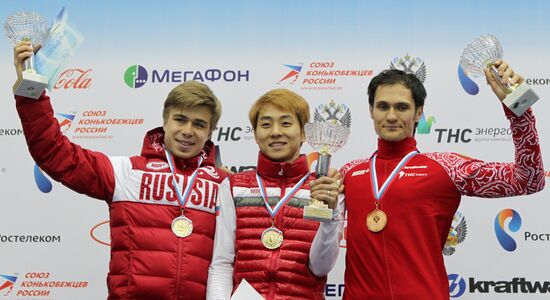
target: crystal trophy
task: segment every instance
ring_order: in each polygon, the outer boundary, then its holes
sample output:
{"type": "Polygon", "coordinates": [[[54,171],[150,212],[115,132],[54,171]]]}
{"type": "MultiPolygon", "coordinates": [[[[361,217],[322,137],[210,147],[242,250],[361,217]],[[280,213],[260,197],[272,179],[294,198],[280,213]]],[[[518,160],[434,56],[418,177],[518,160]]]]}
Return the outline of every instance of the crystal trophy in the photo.
{"type": "MultiPolygon", "coordinates": [[[[15,45],[21,41],[31,41],[32,44],[41,44],[44,40],[48,31],[48,27],[46,22],[39,14],[32,12],[20,12],[8,17],[4,25],[4,31],[6,35],[15,45]]],[[[36,71],[35,64],[34,54],[23,61],[23,70],[21,76],[14,85],[13,90],[15,95],[38,99],[44,90],[48,85],[48,78],[40,74],[36,71]]]]}
{"type": "MultiPolygon", "coordinates": [[[[316,169],[317,177],[327,176],[330,165],[331,156],[341,148],[346,143],[350,133],[350,129],[334,121],[326,121],[322,122],[313,122],[305,124],[305,128],[306,139],[308,143],[313,149],[319,153],[316,169]]],[[[323,202],[312,198],[310,204],[304,207],[304,219],[320,221],[330,221],[332,218],[332,210],[323,202]]]]}
{"type": "Polygon", "coordinates": [[[460,59],[460,64],[462,68],[468,76],[479,77],[484,74],[483,69],[488,66],[493,76],[507,95],[503,102],[515,115],[520,116],[539,99],[538,95],[525,83],[512,85],[508,83],[502,84],[502,77],[498,74],[498,70],[493,64],[498,60],[502,59],[503,55],[502,46],[496,37],[492,35],[485,35],[480,37],[470,44],[465,48],[460,59]]]}

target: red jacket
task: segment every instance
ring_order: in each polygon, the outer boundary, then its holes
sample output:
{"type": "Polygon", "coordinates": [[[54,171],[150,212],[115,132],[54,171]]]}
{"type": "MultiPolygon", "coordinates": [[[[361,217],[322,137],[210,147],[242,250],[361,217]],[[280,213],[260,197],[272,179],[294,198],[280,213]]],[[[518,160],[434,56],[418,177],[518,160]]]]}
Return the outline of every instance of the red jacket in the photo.
{"type": "MultiPolygon", "coordinates": [[[[277,195],[287,192],[309,171],[305,155],[301,155],[293,164],[272,162],[260,153],[257,170],[240,173],[233,175],[230,180],[237,216],[235,239],[234,286],[238,285],[244,277],[259,293],[268,300],[281,299],[324,299],[324,290],[326,282],[326,276],[319,278],[312,274],[308,266],[311,244],[319,226],[318,222],[303,219],[303,206],[309,204],[309,187],[307,183],[315,178],[312,174],[298,192],[281,210],[275,217],[275,227],[282,231],[284,235],[284,240],[281,248],[270,250],[265,248],[260,239],[262,232],[271,226],[271,219],[260,194],[255,176],[256,172],[261,176],[267,189],[275,190],[277,195]]],[[[272,208],[280,199],[276,196],[269,196],[272,208]]]]}
{"type": "MultiPolygon", "coordinates": [[[[375,208],[371,178],[370,160],[359,160],[349,163],[342,168],[344,179],[346,203],[348,214],[348,227],[344,299],[400,300],[423,299],[449,299],[449,285],[442,252],[455,212],[459,206],[461,195],[484,197],[503,197],[529,194],[542,190],[544,186],[544,174],[533,113],[529,110],[519,118],[507,111],[507,116],[510,120],[516,152],[516,163],[487,163],[452,153],[421,153],[410,159],[397,175],[382,197],[379,208],[386,213],[388,221],[386,228],[377,234],[368,230],[366,224],[367,215],[375,208]]],[[[416,150],[416,142],[412,137],[395,143],[379,140],[376,167],[379,188],[406,153],[416,150]]]]}
{"type": "MultiPolygon", "coordinates": [[[[30,152],[36,163],[51,177],[77,192],[106,201],[109,207],[111,238],[111,257],[107,279],[109,299],[205,299],[209,264],[211,260],[215,227],[215,206],[218,188],[226,174],[214,167],[215,161],[213,144],[209,141],[205,147],[207,152],[192,193],[185,210],[185,216],[192,220],[194,228],[190,237],[177,238],[171,230],[171,222],[181,214],[170,170],[166,160],[163,148],[164,135],[162,127],[149,131],[145,137],[141,155],[130,157],[109,157],[101,153],[84,149],[73,143],[60,132],[59,124],[53,116],[53,111],[48,97],[44,93],[38,101],[16,96],[16,104],[30,152]]],[[[185,160],[176,160],[179,189],[183,191],[189,175],[197,168],[197,157],[185,160]]]]}

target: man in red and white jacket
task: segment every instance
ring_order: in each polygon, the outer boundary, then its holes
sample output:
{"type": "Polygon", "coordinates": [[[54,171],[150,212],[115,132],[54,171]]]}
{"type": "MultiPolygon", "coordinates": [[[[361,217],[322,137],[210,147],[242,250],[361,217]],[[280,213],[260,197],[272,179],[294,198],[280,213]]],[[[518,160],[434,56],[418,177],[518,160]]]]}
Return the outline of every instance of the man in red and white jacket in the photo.
{"type": "Polygon", "coordinates": [[[267,300],[282,299],[324,299],[326,276],[334,265],[338,254],[338,245],[343,225],[343,207],[336,207],[339,188],[336,178],[322,177],[316,180],[316,185],[310,188],[310,184],[316,177],[310,174],[306,156],[300,154],[301,145],[305,140],[304,125],[309,119],[309,107],[305,99],[293,92],[285,89],[276,89],[265,94],[257,100],[250,110],[249,116],[256,141],[260,149],[257,170],[240,173],[231,176],[222,183],[219,196],[220,214],[217,218],[214,252],[208,280],[207,300],[227,300],[244,279],[267,300]],[[310,204],[310,197],[326,202],[333,210],[333,220],[321,223],[303,218],[303,207],[310,204]]]}
{"type": "MultiPolygon", "coordinates": [[[[344,179],[348,227],[344,299],[400,300],[423,299],[449,299],[449,285],[442,252],[454,215],[460,203],[461,195],[492,198],[531,194],[544,189],[544,174],[534,115],[530,109],[521,116],[516,116],[503,104],[504,112],[510,122],[516,151],[514,163],[488,163],[453,153],[418,153],[414,136],[414,129],[422,114],[426,92],[420,80],[413,75],[396,70],[386,70],[372,79],[368,88],[370,112],[378,137],[378,150],[370,158],[352,161],[341,168],[344,179]]],[[[523,83],[523,78],[517,74],[504,62],[498,61],[496,65],[505,82],[512,84],[523,83]]],[[[484,75],[497,96],[501,101],[507,96],[487,68],[484,75]]]]}
{"type": "MultiPolygon", "coordinates": [[[[36,163],[51,177],[77,192],[106,201],[110,212],[111,258],[107,280],[109,299],[205,299],[208,268],[212,255],[215,227],[215,206],[220,184],[227,175],[215,167],[215,147],[209,139],[220,117],[221,105],[210,89],[206,85],[196,82],[186,82],[175,87],[169,94],[164,104],[164,125],[148,132],[145,137],[141,155],[129,157],[109,157],[102,153],[84,149],[73,143],[61,133],[59,125],[54,116],[49,97],[44,94],[37,100],[16,96],[16,105],[30,152],[36,163]]],[[[29,42],[21,42],[15,48],[14,61],[18,76],[21,79],[22,61],[32,54],[33,49],[29,42]]]]}

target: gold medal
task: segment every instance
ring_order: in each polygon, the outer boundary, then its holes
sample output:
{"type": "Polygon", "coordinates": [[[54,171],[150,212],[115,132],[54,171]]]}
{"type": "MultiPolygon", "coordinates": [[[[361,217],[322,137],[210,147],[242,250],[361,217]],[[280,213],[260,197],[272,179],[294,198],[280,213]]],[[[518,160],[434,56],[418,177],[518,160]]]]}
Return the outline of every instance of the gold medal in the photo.
{"type": "Polygon", "coordinates": [[[174,219],[171,225],[171,228],[174,234],[178,237],[184,238],[190,236],[193,230],[193,225],[191,220],[186,217],[182,215],[174,219]]]}
{"type": "Polygon", "coordinates": [[[262,234],[261,237],[262,244],[268,249],[272,249],[271,250],[279,248],[282,245],[283,241],[283,232],[276,228],[272,226],[272,227],[265,229],[262,234]]]}
{"type": "Polygon", "coordinates": [[[368,214],[366,221],[367,226],[369,230],[376,233],[381,231],[386,227],[387,223],[387,216],[383,211],[378,209],[379,208],[375,208],[372,212],[368,214]]]}

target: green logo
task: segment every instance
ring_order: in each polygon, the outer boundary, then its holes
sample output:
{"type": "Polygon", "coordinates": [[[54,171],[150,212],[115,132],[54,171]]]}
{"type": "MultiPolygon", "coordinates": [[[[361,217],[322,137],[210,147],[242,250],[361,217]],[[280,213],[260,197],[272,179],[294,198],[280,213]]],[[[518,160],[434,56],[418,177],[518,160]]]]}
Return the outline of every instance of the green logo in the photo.
{"type": "Polygon", "coordinates": [[[134,65],[127,68],[124,74],[124,80],[127,86],[131,88],[139,88],[143,86],[147,81],[148,76],[147,72],[145,68],[139,65],[134,65]]]}
{"type": "Polygon", "coordinates": [[[424,113],[423,113],[420,120],[419,121],[417,127],[417,133],[420,134],[429,134],[431,130],[432,125],[435,121],[435,119],[433,116],[429,116],[426,120],[426,117],[424,113]]]}

